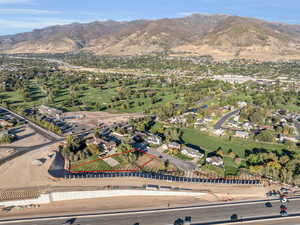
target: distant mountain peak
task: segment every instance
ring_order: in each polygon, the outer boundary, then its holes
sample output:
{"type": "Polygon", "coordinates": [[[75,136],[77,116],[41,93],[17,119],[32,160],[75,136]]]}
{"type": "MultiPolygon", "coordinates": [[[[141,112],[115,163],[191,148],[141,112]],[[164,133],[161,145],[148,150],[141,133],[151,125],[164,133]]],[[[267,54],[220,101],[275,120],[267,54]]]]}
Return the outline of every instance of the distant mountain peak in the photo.
{"type": "Polygon", "coordinates": [[[98,54],[127,55],[138,55],[149,54],[155,52],[170,51],[177,55],[210,55],[222,59],[227,59],[239,57],[244,58],[252,58],[264,60],[291,59],[296,59],[300,58],[300,51],[299,47],[300,35],[300,26],[269,22],[262,20],[251,18],[219,14],[209,15],[196,13],[182,18],[168,18],[156,20],[112,21],[114,20],[96,21],[89,23],[76,23],[65,25],[53,26],[41,29],[37,29],[31,32],[4,36],[0,37],[0,51],[4,53],[58,53],[77,51],[88,51],[98,54]]]}

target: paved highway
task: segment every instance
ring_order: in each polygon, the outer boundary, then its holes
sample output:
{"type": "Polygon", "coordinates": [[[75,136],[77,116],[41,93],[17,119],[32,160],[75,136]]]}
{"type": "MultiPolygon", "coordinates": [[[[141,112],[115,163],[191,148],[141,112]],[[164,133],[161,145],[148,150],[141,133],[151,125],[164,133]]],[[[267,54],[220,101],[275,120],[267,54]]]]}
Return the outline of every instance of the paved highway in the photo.
{"type": "MultiPolygon", "coordinates": [[[[106,225],[133,225],[137,224],[142,225],[172,225],[176,219],[191,216],[193,225],[214,224],[222,224],[228,222],[233,214],[237,214],[239,218],[244,220],[251,219],[263,219],[277,217],[282,218],[279,216],[280,206],[280,202],[276,200],[272,202],[273,206],[269,208],[265,206],[265,202],[261,201],[229,204],[219,204],[194,207],[155,210],[151,211],[146,210],[144,211],[119,212],[107,214],[96,214],[67,216],[63,218],[51,217],[53,218],[44,218],[43,220],[29,221],[28,222],[22,221],[14,222],[16,221],[0,221],[0,224],[11,224],[34,225],[48,225],[61,224],[71,218],[76,219],[73,224],[88,225],[97,225],[101,224],[106,225]]],[[[291,199],[288,208],[289,214],[296,214],[300,212],[300,199],[291,199]]],[[[100,200],[98,204],[102,204],[100,200]]]]}

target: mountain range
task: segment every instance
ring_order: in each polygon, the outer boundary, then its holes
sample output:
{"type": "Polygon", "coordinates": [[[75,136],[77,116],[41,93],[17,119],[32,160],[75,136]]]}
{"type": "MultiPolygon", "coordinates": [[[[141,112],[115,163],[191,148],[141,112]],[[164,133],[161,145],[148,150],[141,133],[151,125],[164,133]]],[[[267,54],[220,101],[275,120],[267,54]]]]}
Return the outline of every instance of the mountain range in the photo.
{"type": "Polygon", "coordinates": [[[300,25],[293,25],[266,21],[258,19],[225,15],[209,15],[195,14],[193,15],[181,18],[149,20],[138,20],[122,22],[114,21],[95,22],[82,24],[78,23],[66,25],[58,25],[23,33],[12,35],[0,36],[0,53],[58,53],[81,52],[91,52],[98,55],[142,55],[163,52],[168,52],[172,55],[184,56],[197,55],[210,55],[217,59],[222,60],[237,58],[255,59],[265,61],[288,60],[300,59],[300,25]]]}

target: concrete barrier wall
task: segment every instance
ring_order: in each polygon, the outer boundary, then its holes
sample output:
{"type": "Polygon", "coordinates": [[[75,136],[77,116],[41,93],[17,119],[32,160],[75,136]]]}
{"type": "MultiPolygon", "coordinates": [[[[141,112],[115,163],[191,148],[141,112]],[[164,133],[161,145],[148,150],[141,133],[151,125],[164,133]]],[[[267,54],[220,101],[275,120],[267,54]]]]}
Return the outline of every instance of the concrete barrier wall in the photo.
{"type": "Polygon", "coordinates": [[[34,199],[22,200],[12,201],[0,202],[0,205],[5,206],[14,206],[18,205],[18,206],[34,204],[45,204],[58,201],[75,200],[85,199],[98,198],[112,197],[129,196],[183,196],[196,197],[201,196],[207,194],[200,192],[191,192],[161,191],[139,190],[101,190],[97,191],[85,191],[63,192],[54,192],[46,194],[41,194],[39,198],[34,199]]]}
{"type": "Polygon", "coordinates": [[[98,191],[92,191],[84,192],[86,191],[68,192],[54,192],[50,194],[51,196],[50,198],[54,201],[74,200],[79,199],[100,198],[109,197],[130,196],[193,196],[199,196],[204,195],[204,193],[190,192],[185,192],[163,191],[159,191],[139,190],[102,190],[98,191]]]}

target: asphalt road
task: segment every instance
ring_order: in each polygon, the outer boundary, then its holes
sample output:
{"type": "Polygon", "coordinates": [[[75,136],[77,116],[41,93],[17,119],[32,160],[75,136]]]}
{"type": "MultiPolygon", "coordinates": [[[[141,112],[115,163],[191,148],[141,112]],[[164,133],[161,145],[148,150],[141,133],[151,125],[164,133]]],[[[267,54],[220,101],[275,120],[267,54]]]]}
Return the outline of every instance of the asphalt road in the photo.
{"type": "MultiPolygon", "coordinates": [[[[193,225],[216,224],[222,224],[230,221],[230,217],[234,214],[237,214],[239,218],[244,220],[251,219],[262,219],[275,217],[279,217],[280,206],[280,202],[277,200],[271,203],[274,205],[270,208],[265,206],[265,202],[258,202],[234,204],[218,205],[210,205],[198,207],[193,207],[170,209],[151,211],[144,211],[119,213],[86,215],[86,217],[74,216],[70,216],[69,218],[53,219],[49,220],[24,222],[24,221],[18,223],[24,225],[47,225],[62,224],[69,219],[72,218],[76,219],[73,224],[88,225],[133,225],[137,224],[142,225],[172,225],[176,219],[191,216],[193,225]]],[[[296,214],[300,212],[300,199],[294,199],[289,201],[288,210],[289,214],[296,214]]],[[[18,224],[16,223],[0,223],[1,224],[18,224]]]]}
{"type": "Polygon", "coordinates": [[[299,217],[291,218],[285,218],[285,217],[283,218],[274,220],[270,220],[260,221],[259,222],[255,221],[239,223],[235,224],[237,225],[241,224],[246,225],[244,224],[251,225],[283,225],[300,225],[300,219],[299,217]]]}
{"type": "Polygon", "coordinates": [[[243,108],[240,108],[235,110],[231,112],[230,112],[222,117],[214,126],[214,129],[220,129],[225,121],[226,121],[231,117],[241,111],[243,108]]]}

